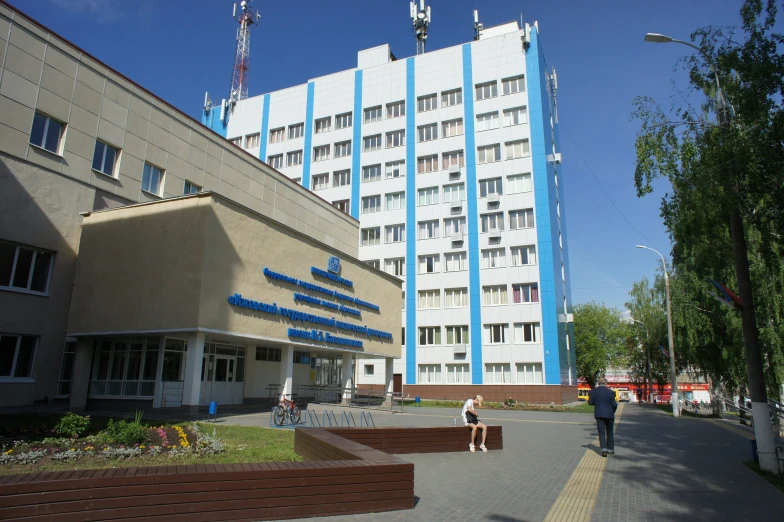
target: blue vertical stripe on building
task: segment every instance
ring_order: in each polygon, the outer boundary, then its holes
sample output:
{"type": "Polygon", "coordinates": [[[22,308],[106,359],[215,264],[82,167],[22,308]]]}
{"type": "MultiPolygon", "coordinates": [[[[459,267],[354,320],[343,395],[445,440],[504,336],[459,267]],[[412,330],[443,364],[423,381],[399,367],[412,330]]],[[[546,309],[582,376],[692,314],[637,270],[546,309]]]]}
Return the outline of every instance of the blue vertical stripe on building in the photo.
{"type": "Polygon", "coordinates": [[[468,264],[469,274],[470,316],[471,371],[473,384],[483,384],[483,356],[482,352],[483,338],[481,315],[481,293],[479,271],[480,264],[479,253],[478,230],[479,225],[478,220],[475,131],[474,126],[475,121],[474,112],[474,92],[472,74],[472,49],[470,43],[462,45],[463,71],[463,96],[465,113],[464,119],[466,150],[465,155],[467,195],[468,264]]]}
{"type": "Polygon", "coordinates": [[[221,137],[226,138],[227,134],[227,126],[229,118],[228,110],[227,109],[226,120],[224,123],[220,119],[221,106],[220,105],[212,107],[208,113],[202,115],[202,123],[207,127],[221,136],[221,137]]]}
{"type": "Polygon", "coordinates": [[[352,186],[351,190],[350,215],[356,219],[359,219],[360,198],[361,144],[362,135],[361,131],[362,117],[362,106],[363,72],[362,70],[355,71],[354,86],[354,103],[353,124],[354,128],[353,133],[352,152],[353,158],[352,165],[351,180],[352,186]]]}
{"type": "MultiPolygon", "coordinates": [[[[553,219],[555,212],[554,196],[555,191],[551,165],[547,159],[547,153],[552,150],[552,134],[550,126],[550,106],[547,88],[547,78],[546,67],[540,45],[538,31],[531,25],[530,46],[526,53],[526,68],[529,103],[529,118],[531,134],[531,155],[532,159],[535,203],[535,224],[537,231],[540,278],[539,289],[542,314],[542,330],[544,350],[545,384],[561,384],[560,351],[557,311],[559,305],[556,301],[555,274],[556,268],[553,257],[553,219]]],[[[557,220],[555,231],[557,239],[557,220]]],[[[560,262],[557,269],[560,274],[560,262]]]]}
{"type": "Polygon", "coordinates": [[[262,118],[260,136],[260,141],[259,160],[266,162],[267,160],[266,156],[267,144],[269,141],[268,132],[270,104],[270,93],[264,95],[263,99],[262,118]]]}
{"type": "Polygon", "coordinates": [[[418,336],[417,332],[416,311],[417,307],[416,292],[416,277],[417,269],[416,246],[416,173],[415,130],[415,113],[416,105],[415,82],[415,58],[411,57],[406,60],[406,207],[406,337],[405,342],[406,366],[406,384],[416,384],[417,380],[416,361],[418,336]]]}
{"type": "Polygon", "coordinates": [[[315,82],[309,82],[307,88],[306,114],[303,159],[303,167],[302,186],[311,190],[310,175],[312,151],[313,119],[314,105],[314,98],[315,82]]]}

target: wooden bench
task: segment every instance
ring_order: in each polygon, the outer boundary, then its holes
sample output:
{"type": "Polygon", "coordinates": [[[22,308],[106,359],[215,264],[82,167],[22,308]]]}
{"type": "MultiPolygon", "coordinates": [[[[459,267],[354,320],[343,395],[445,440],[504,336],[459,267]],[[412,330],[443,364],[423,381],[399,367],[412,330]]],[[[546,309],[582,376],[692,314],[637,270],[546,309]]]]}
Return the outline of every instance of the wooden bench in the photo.
{"type": "MultiPolygon", "coordinates": [[[[324,428],[296,429],[295,434],[295,449],[307,462],[254,463],[217,465],[191,465],[50,472],[34,474],[0,476],[0,520],[51,521],[79,521],[146,519],[182,521],[245,520],[266,520],[388,511],[414,508],[414,465],[397,457],[395,453],[467,451],[468,430],[461,428],[324,428]]],[[[501,427],[490,427],[487,442],[488,449],[503,449],[501,427]]]]}

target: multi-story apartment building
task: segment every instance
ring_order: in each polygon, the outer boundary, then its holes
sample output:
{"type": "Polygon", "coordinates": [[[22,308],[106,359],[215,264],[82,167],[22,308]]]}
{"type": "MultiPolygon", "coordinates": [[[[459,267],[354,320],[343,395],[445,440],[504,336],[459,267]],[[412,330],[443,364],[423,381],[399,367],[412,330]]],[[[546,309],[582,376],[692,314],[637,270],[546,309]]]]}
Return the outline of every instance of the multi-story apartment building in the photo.
{"type": "MultiPolygon", "coordinates": [[[[359,257],[367,263],[404,280],[401,302],[403,358],[394,362],[395,387],[413,396],[462,399],[470,394],[469,385],[506,385],[484,389],[484,396],[542,402],[576,400],[577,390],[563,201],[563,185],[559,144],[555,71],[546,66],[537,24],[523,27],[514,22],[482,30],[473,42],[397,60],[387,44],[359,52],[357,68],[313,79],[304,84],[242,100],[231,106],[205,107],[203,123],[360,221],[359,257]]],[[[384,361],[362,358],[357,366],[357,382],[365,385],[385,383],[384,361]]]]}

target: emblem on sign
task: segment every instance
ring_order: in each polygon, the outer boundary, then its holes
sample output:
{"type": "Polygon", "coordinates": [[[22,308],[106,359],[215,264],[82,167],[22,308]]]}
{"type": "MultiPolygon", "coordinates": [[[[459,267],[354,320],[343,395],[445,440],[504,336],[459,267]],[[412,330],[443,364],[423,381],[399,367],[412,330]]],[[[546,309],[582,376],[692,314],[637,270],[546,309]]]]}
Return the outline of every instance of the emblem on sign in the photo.
{"type": "Polygon", "coordinates": [[[328,265],[328,271],[332,273],[338,274],[340,271],[340,259],[337,257],[333,256],[329,258],[328,265]]]}

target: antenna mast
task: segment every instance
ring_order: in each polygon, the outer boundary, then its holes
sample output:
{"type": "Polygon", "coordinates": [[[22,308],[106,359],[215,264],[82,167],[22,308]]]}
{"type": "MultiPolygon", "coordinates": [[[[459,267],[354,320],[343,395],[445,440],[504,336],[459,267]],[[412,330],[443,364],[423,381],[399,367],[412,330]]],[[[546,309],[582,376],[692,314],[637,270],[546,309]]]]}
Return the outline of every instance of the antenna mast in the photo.
{"type": "Polygon", "coordinates": [[[248,97],[249,52],[250,50],[250,30],[252,26],[258,25],[259,14],[257,9],[256,15],[251,14],[251,0],[244,0],[240,2],[240,12],[238,16],[237,11],[237,3],[234,4],[233,18],[241,25],[237,30],[237,47],[233,70],[231,88],[229,102],[233,105],[238,101],[248,97]]]}
{"type": "Polygon", "coordinates": [[[431,10],[429,6],[425,7],[425,0],[419,0],[419,8],[415,0],[410,1],[410,13],[412,20],[412,29],[417,41],[417,55],[424,54],[428,30],[431,22],[431,10]]]}
{"type": "Polygon", "coordinates": [[[483,24],[479,22],[479,19],[478,10],[474,10],[473,12],[474,20],[474,25],[475,35],[474,39],[475,41],[480,39],[482,30],[483,30],[483,24]]]}

